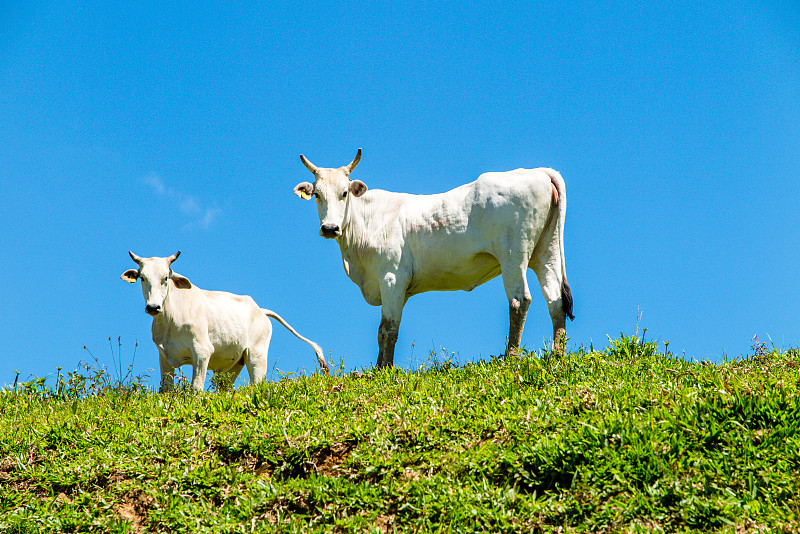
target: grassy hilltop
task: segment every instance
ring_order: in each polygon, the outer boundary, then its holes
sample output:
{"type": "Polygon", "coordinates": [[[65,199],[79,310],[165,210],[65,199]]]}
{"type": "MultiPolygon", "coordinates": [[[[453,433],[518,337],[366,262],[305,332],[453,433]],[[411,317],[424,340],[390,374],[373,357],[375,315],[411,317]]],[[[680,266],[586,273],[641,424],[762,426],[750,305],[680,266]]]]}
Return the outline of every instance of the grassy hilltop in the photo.
{"type": "Polygon", "coordinates": [[[114,388],[101,388],[90,378],[74,376],[51,387],[39,381],[0,394],[0,531],[10,533],[102,532],[563,532],[800,532],[800,401],[798,397],[799,350],[776,351],[757,343],[753,356],[718,365],[687,362],[639,338],[622,336],[602,352],[580,350],[560,359],[543,353],[458,367],[439,357],[417,371],[375,370],[334,377],[299,377],[228,392],[152,394],[133,383],[114,388]]]}

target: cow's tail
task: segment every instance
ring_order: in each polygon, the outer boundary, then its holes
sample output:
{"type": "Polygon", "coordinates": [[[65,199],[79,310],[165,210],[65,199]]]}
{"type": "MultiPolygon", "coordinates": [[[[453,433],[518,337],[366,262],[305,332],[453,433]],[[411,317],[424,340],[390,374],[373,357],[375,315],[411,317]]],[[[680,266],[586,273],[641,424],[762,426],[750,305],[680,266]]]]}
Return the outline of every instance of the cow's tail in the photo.
{"type": "Polygon", "coordinates": [[[276,320],[299,339],[310,345],[313,349],[316,355],[320,367],[325,374],[329,374],[330,369],[326,361],[321,347],[316,343],[302,336],[287,322],[275,312],[267,309],[261,308],[262,312],[267,316],[276,320]]]}
{"type": "Polygon", "coordinates": [[[552,169],[542,169],[550,178],[553,185],[556,189],[558,196],[557,200],[558,210],[557,232],[560,250],[562,278],[561,288],[562,308],[565,314],[570,320],[574,320],[573,309],[573,299],[570,287],[567,280],[565,264],[564,241],[564,230],[566,214],[566,194],[565,183],[560,173],[552,169]]]}

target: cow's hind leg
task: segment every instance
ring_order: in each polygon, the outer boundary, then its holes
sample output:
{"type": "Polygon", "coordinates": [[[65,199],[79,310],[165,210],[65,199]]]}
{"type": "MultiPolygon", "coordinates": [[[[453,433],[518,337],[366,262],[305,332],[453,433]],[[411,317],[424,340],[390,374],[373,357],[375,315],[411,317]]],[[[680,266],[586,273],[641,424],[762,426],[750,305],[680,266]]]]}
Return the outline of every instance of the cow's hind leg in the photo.
{"type": "Polygon", "coordinates": [[[517,356],[519,352],[523,330],[528,309],[532,299],[527,282],[526,273],[528,265],[528,261],[526,257],[523,261],[507,261],[501,262],[501,269],[502,279],[509,303],[509,331],[506,352],[506,356],[517,356]]]}
{"type": "Polygon", "coordinates": [[[214,370],[214,382],[216,383],[216,387],[220,390],[225,391],[232,389],[237,377],[239,376],[245,364],[245,353],[243,352],[239,360],[227,370],[218,372],[214,370]]]}
{"type": "Polygon", "coordinates": [[[248,370],[251,384],[256,384],[266,379],[268,359],[268,343],[267,346],[258,347],[257,349],[248,349],[244,360],[248,370]]]}
{"type": "Polygon", "coordinates": [[[566,351],[566,315],[564,303],[564,298],[572,299],[569,293],[569,288],[563,280],[561,273],[561,265],[560,252],[556,246],[543,248],[540,252],[538,249],[530,261],[530,266],[536,274],[546,301],[553,326],[553,352],[564,355],[566,351]]]}
{"type": "MultiPolygon", "coordinates": [[[[266,379],[268,360],[268,353],[273,330],[271,321],[264,315],[263,327],[253,332],[248,348],[243,352],[243,361],[247,368],[251,385],[256,384],[266,379]]],[[[264,313],[260,309],[259,314],[264,313]]]]}

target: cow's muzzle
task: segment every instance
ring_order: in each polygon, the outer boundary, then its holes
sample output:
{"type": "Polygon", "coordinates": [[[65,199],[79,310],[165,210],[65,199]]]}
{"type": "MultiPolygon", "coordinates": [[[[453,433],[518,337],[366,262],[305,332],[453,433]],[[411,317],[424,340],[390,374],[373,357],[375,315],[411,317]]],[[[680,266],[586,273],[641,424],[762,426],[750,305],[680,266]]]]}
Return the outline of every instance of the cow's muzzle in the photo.
{"type": "Polygon", "coordinates": [[[334,224],[323,224],[320,228],[320,235],[325,238],[335,238],[341,235],[341,230],[339,226],[334,224]]]}
{"type": "Polygon", "coordinates": [[[161,313],[162,309],[160,305],[153,305],[147,304],[145,308],[146,313],[152,316],[155,316],[161,313]]]}

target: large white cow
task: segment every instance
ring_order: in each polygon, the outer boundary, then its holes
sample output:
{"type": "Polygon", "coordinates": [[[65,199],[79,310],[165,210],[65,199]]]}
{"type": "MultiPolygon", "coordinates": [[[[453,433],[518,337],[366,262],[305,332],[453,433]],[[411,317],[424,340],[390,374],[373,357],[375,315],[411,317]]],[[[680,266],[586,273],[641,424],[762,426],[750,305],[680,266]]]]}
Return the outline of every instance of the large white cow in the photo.
{"type": "Polygon", "coordinates": [[[326,374],[329,370],[320,346],[303,337],[275,312],[260,308],[251,297],[216,291],[207,291],[194,286],[189,280],[171,269],[171,264],[178,258],[180,251],[169,257],[143,258],[128,252],[140,268],[126,270],[120,277],[131,284],[141,279],[143,294],[146,302],[145,311],[153,317],[152,332],[153,342],[158,346],[161,375],[160,392],[173,389],[175,368],[185,364],[192,364],[192,388],[197,391],[203,391],[207,369],[219,373],[231,373],[234,378],[247,366],[251,383],[258,382],[266,378],[268,350],[273,328],[268,317],[274,318],[296,336],[313,348],[320,366],[326,374]]]}
{"type": "Polygon", "coordinates": [[[475,181],[442,194],[416,195],[368,189],[363,182],[349,177],[362,157],[360,148],[350,165],[338,168],[318,168],[301,155],[302,162],[314,175],[315,183],[303,182],[294,187],[295,194],[304,199],[316,198],[321,226],[319,235],[339,242],[345,271],[370,305],[382,306],[382,318],[378,333],[378,367],[391,366],[404,304],[410,296],[428,291],[470,290],[501,274],[509,303],[510,324],[506,354],[517,354],[531,297],[526,276],[529,266],[536,273],[551,316],[554,332],[554,349],[562,353],[565,349],[565,316],[572,318],[572,297],[565,273],[563,234],[566,211],[565,184],[559,172],[544,168],[484,173],[475,181]]]}

